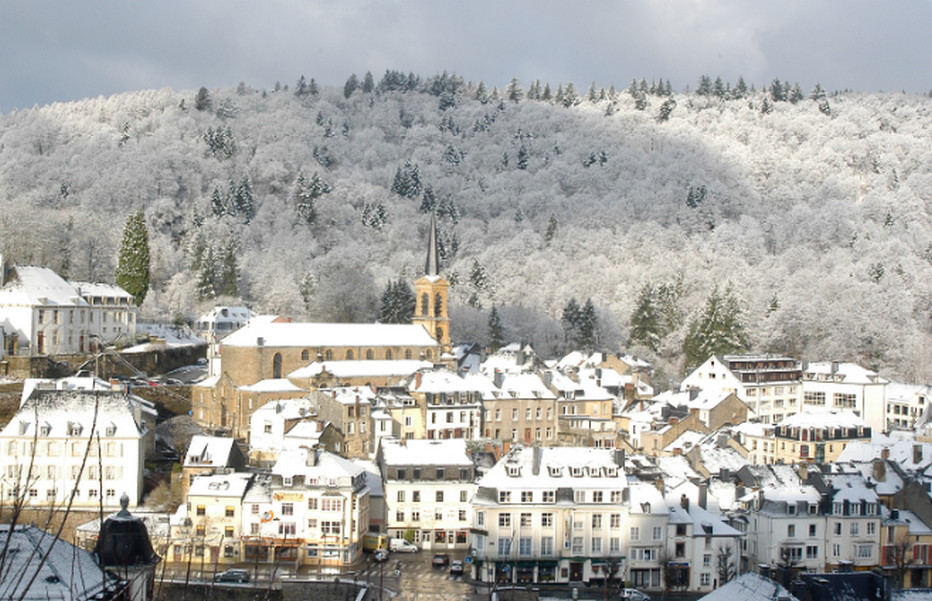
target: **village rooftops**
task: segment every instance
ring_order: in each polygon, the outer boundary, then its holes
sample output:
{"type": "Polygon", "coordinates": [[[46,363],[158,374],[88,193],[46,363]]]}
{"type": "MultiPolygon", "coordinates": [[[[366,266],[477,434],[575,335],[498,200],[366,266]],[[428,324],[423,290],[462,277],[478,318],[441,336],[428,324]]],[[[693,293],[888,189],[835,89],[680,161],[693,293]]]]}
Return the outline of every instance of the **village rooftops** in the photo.
{"type": "Polygon", "coordinates": [[[0,291],[0,303],[6,305],[37,306],[89,306],[74,285],[67,282],[49,268],[37,266],[16,266],[14,270],[17,276],[8,280],[0,291]]]}
{"type": "Polygon", "coordinates": [[[110,391],[63,390],[40,390],[36,389],[23,403],[16,417],[11,420],[2,431],[2,436],[33,436],[57,438],[88,438],[99,433],[108,437],[122,437],[137,438],[146,434],[148,428],[137,420],[133,397],[110,391]]]}
{"type": "Polygon", "coordinates": [[[262,380],[253,384],[238,387],[238,390],[249,392],[274,392],[278,393],[285,392],[298,394],[306,392],[306,390],[294,385],[290,380],[281,378],[269,379],[262,380]]]}
{"type": "Polygon", "coordinates": [[[833,409],[820,411],[807,411],[790,415],[774,427],[778,436],[792,429],[816,429],[831,430],[844,429],[857,431],[862,430],[867,432],[866,436],[870,437],[870,428],[866,422],[850,411],[833,409]]]}
{"type": "Polygon", "coordinates": [[[356,323],[350,324],[328,323],[251,322],[223,339],[223,347],[252,347],[263,346],[275,348],[327,347],[438,347],[437,343],[422,326],[403,324],[374,324],[356,323]]]}
{"type": "Polygon", "coordinates": [[[194,435],[191,440],[184,459],[183,467],[196,467],[209,466],[214,468],[226,466],[230,460],[235,442],[234,438],[199,435],[194,435]]]}
{"type": "Polygon", "coordinates": [[[627,487],[626,473],[623,466],[619,465],[623,452],[614,450],[585,447],[526,447],[518,445],[513,447],[481,480],[480,486],[501,489],[520,488],[570,488],[576,490],[619,490],[627,487]]]}

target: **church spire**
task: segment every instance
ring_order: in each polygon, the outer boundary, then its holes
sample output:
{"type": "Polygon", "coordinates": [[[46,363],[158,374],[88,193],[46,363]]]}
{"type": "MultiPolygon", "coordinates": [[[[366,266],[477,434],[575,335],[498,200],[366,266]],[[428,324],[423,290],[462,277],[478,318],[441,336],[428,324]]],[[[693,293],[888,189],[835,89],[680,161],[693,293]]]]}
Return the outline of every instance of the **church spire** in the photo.
{"type": "Polygon", "coordinates": [[[433,214],[431,216],[428,245],[428,253],[425,268],[425,275],[430,276],[439,276],[439,259],[436,228],[436,220],[433,214]]]}

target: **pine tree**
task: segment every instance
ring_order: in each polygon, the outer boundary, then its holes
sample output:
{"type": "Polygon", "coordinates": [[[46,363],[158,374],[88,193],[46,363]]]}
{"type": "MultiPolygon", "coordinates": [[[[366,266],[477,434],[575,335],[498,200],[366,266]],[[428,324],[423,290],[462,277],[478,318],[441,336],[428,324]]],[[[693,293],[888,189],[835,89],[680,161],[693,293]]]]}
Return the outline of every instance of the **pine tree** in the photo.
{"type": "Polygon", "coordinates": [[[577,338],[575,347],[589,351],[594,350],[598,343],[598,322],[596,312],[591,298],[589,298],[580,310],[579,317],[577,338]]]}
{"type": "Polygon", "coordinates": [[[195,108],[199,111],[206,111],[211,109],[212,103],[209,93],[206,87],[201,87],[198,91],[195,98],[195,108]]]}
{"type": "Polygon", "coordinates": [[[414,315],[416,300],[413,292],[408,284],[400,278],[396,281],[389,281],[386,288],[381,297],[381,304],[378,319],[379,323],[388,324],[403,324],[410,323],[414,315]]]}
{"type": "Polygon", "coordinates": [[[362,92],[367,94],[373,92],[374,88],[374,81],[371,72],[367,71],[364,76],[363,81],[361,87],[362,92]]]}
{"type": "Polygon", "coordinates": [[[633,342],[640,343],[654,351],[658,351],[662,335],[661,319],[655,306],[656,296],[652,284],[645,284],[638,296],[634,310],[630,318],[630,337],[633,342]]]}
{"type": "Polygon", "coordinates": [[[488,320],[488,347],[490,352],[494,353],[505,344],[505,335],[502,323],[495,305],[493,305],[488,320]]]}
{"type": "Polygon", "coordinates": [[[574,296],[567,303],[563,310],[561,317],[561,322],[564,332],[564,341],[568,347],[576,347],[577,334],[581,317],[581,309],[574,296]]]}
{"type": "Polygon", "coordinates": [[[746,349],[747,344],[740,305],[730,287],[721,295],[716,286],[707,300],[703,312],[691,322],[683,345],[687,366],[696,366],[715,354],[735,353],[746,349]]]}
{"type": "Polygon", "coordinates": [[[524,94],[523,90],[521,87],[517,78],[512,78],[506,90],[506,95],[507,99],[515,103],[519,103],[524,94]]]}
{"type": "Polygon", "coordinates": [[[547,246],[552,242],[557,232],[558,226],[557,220],[555,214],[551,214],[548,223],[544,236],[544,241],[547,246]]]}
{"type": "Polygon", "coordinates": [[[359,85],[358,77],[354,74],[352,74],[345,83],[343,93],[345,98],[349,99],[351,95],[355,92],[359,85]]]}
{"type": "Polygon", "coordinates": [[[146,297],[150,281],[150,256],[148,234],[143,211],[140,209],[128,218],[124,228],[115,277],[117,285],[133,296],[137,306],[141,305],[146,297]]]}
{"type": "Polygon", "coordinates": [[[217,272],[215,284],[215,296],[229,296],[234,297],[238,295],[239,272],[238,265],[238,246],[235,241],[230,239],[224,247],[222,253],[221,261],[217,272]]]}
{"type": "Polygon", "coordinates": [[[323,195],[332,191],[330,185],[319,177],[316,171],[309,180],[301,173],[299,173],[295,183],[294,197],[295,209],[299,216],[308,224],[314,223],[316,219],[316,199],[323,195]]]}

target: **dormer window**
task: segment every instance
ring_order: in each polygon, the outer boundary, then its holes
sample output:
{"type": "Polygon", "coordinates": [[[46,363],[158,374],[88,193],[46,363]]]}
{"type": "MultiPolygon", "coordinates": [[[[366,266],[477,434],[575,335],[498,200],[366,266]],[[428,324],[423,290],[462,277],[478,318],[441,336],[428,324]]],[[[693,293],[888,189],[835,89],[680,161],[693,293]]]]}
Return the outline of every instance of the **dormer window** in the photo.
{"type": "Polygon", "coordinates": [[[616,477],[617,475],[617,467],[613,466],[609,466],[605,468],[606,476],[609,477],[616,477]]]}
{"type": "Polygon", "coordinates": [[[593,478],[597,478],[601,477],[601,468],[596,466],[591,466],[587,468],[589,476],[593,478]]]}
{"type": "Polygon", "coordinates": [[[797,511],[797,507],[795,503],[789,503],[787,506],[787,511],[788,515],[796,515],[797,511]]]}
{"type": "Polygon", "coordinates": [[[116,426],[112,424],[111,424],[106,427],[105,435],[109,437],[115,435],[116,431],[116,426]]]}
{"type": "Polygon", "coordinates": [[[44,424],[40,426],[40,435],[43,436],[49,436],[51,429],[51,428],[49,424],[44,424]]]}
{"type": "Polygon", "coordinates": [[[562,477],[562,466],[549,466],[548,470],[551,477],[562,477]]]}
{"type": "Polygon", "coordinates": [[[71,423],[69,426],[69,432],[70,436],[80,436],[82,429],[81,425],[77,423],[71,423]]]}
{"type": "Polygon", "coordinates": [[[283,478],[283,484],[284,486],[289,487],[293,486],[293,477],[287,476],[283,478]]]}
{"type": "Polygon", "coordinates": [[[571,476],[574,477],[582,477],[583,475],[583,468],[581,467],[573,466],[575,467],[571,467],[571,476]]]}
{"type": "Polygon", "coordinates": [[[515,465],[507,466],[507,472],[510,477],[520,477],[521,470],[519,466],[515,465]]]}

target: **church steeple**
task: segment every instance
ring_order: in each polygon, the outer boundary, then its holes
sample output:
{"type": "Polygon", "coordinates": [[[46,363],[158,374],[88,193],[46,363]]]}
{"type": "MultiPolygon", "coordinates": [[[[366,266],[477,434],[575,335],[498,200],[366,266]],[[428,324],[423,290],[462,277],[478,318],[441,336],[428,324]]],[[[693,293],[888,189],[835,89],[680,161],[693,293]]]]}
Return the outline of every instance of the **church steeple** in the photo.
{"type": "Polygon", "coordinates": [[[435,216],[431,215],[428,242],[428,249],[425,267],[425,274],[415,282],[416,305],[412,323],[416,325],[422,325],[428,332],[441,346],[444,352],[449,352],[451,348],[450,327],[447,302],[450,283],[440,275],[439,255],[435,216]]]}
{"type": "Polygon", "coordinates": [[[438,249],[436,229],[436,219],[432,213],[430,223],[428,245],[428,251],[425,268],[425,275],[430,276],[439,276],[439,266],[438,249]]]}

